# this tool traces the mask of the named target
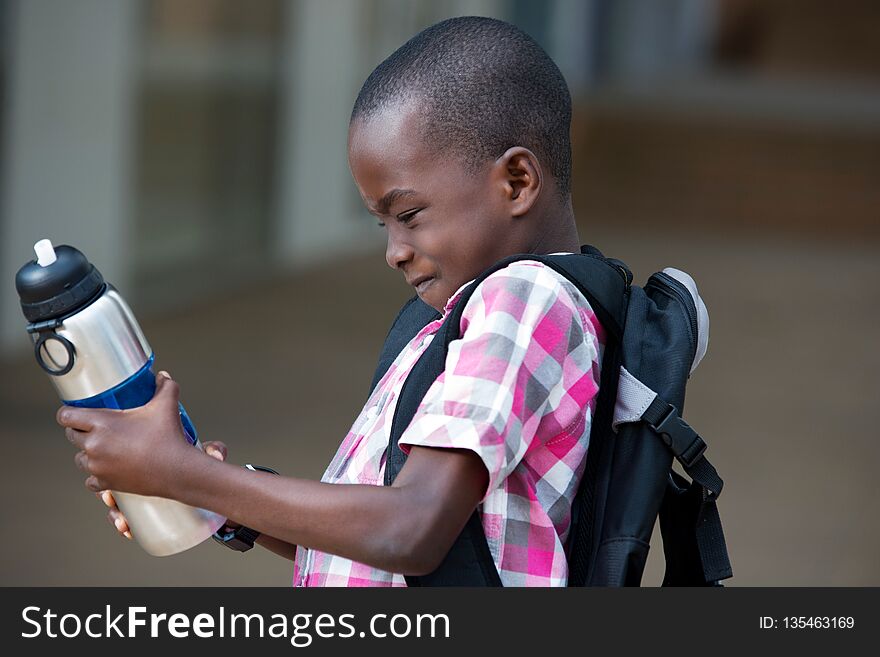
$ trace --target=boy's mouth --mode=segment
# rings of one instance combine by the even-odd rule
[[[417,293],[421,295],[424,291],[434,280],[434,278],[429,276],[422,276],[424,277],[419,277],[411,281],[410,284],[416,289]]]

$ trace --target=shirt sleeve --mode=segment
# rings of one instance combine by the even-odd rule
[[[483,461],[489,474],[488,496],[517,466],[532,447],[563,435],[579,435],[584,429],[587,407],[593,404],[598,387],[599,344],[593,322],[595,318],[587,300],[569,282],[539,262],[521,262],[493,273],[478,286],[464,309],[461,322],[462,337],[450,344],[444,373],[431,386],[398,444],[408,454],[410,445],[472,449]]]

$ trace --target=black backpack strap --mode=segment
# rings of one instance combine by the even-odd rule
[[[456,539],[440,566],[432,572],[423,576],[405,576],[408,587],[435,587],[442,586],[465,587],[502,587],[503,585],[487,542],[480,515],[476,510],[470,517],[462,531]]]
[[[715,469],[704,455],[706,445],[700,436],[681,418],[676,408],[657,397],[641,416],[670,449],[692,480],[690,483],[675,472],[670,472],[670,477],[660,510],[660,523],[666,561],[666,572],[662,586],[693,586],[718,585],[719,581],[733,576],[716,502],[724,484]]]
[[[370,388],[371,393],[397,356],[415,335],[430,322],[439,318],[440,314],[433,308],[422,301],[418,296],[414,296],[405,303],[394,320],[384,342]]]
[[[444,567],[425,577],[406,576],[408,586],[501,586],[500,578],[494,565],[479,515],[476,511],[470,518],[451,549],[444,563]],[[387,448],[384,484],[390,485],[403,466],[407,456],[399,449],[397,442],[402,431],[409,423],[427,390],[445,366],[445,354],[447,341],[438,341],[444,348],[427,349],[406,380],[397,405],[392,425],[392,437]],[[407,301],[395,319],[387,335],[371,385],[371,393],[400,352],[425,325],[441,317],[437,311],[423,302],[416,296]],[[441,327],[439,334],[444,333],[446,327]],[[403,426],[404,418],[409,418]]]
[[[568,542],[568,586],[585,586],[593,580],[593,570],[599,545],[605,500],[609,483],[607,474],[600,477],[600,473],[610,473],[609,461],[613,457],[614,435],[611,429],[621,362],[621,342],[624,328],[632,274],[621,261],[606,258],[594,247],[584,246],[580,249],[586,258],[573,258],[565,256],[549,256],[550,262],[543,261],[570,280],[587,299],[607,334],[607,338],[600,375],[599,392],[590,435],[590,445],[583,475],[572,505],[572,519]]]
[[[475,281],[463,293],[458,303],[444,321],[433,340],[414,366],[403,385],[392,420],[391,433],[386,453],[386,462],[384,480],[385,485],[391,485],[407,459],[398,443],[401,436],[412,420],[422,400],[433,383],[445,369],[445,361],[449,344],[460,336],[460,322],[463,309],[479,282]],[[422,576],[405,576],[408,587],[433,586],[502,586],[501,581],[490,552],[478,511],[474,511],[439,567],[432,572]]]
[[[567,255],[560,256],[516,255],[502,260],[486,271],[466,288],[435,337],[414,367],[404,384],[395,410],[386,457],[385,484],[392,484],[407,458],[399,448],[398,441],[410,423],[427,391],[444,369],[449,344],[460,337],[460,323],[463,310],[477,286],[489,275],[518,260],[537,260],[554,269],[574,284],[589,301],[595,313],[613,342],[619,342],[622,332],[626,306],[626,290],[631,279],[624,267],[608,261],[593,247],[582,247],[582,257]],[[439,567],[430,574],[420,577],[406,576],[408,586],[501,586],[501,581],[489,550],[479,513],[475,511]],[[589,501],[578,515],[585,526],[593,527],[593,497],[584,495]],[[605,405],[613,409],[613,395]],[[381,377],[378,373],[374,385]],[[579,490],[576,500],[582,497]]]
[[[603,356],[597,402],[590,432],[590,439],[584,473],[572,505],[572,520],[568,543],[568,586],[587,586],[594,581],[594,573],[601,536],[601,531],[611,469],[610,463],[613,458],[615,436],[611,428],[619,378],[622,350],[619,340],[608,340]]]
[[[720,581],[732,577],[732,571],[715,499],[705,499],[705,489],[696,481],[690,482],[671,470],[670,477],[660,510],[659,519],[666,563],[666,570],[662,586],[720,586]]]

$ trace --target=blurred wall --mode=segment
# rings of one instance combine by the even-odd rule
[[[12,282],[15,271],[32,256],[32,244],[46,235],[59,243],[88,241],[108,275],[125,287],[132,275],[128,235],[131,229],[130,192],[134,114],[132,70],[137,16],[133,2],[108,3],[94,0],[79,3],[36,2],[6,3],[4,21],[9,39],[6,50],[4,89],[2,192],[0,205],[0,278],[5,281],[0,290],[0,352],[23,348],[20,313]]]
[[[524,0],[329,0],[257,0],[245,4],[228,0],[84,0],[76,2],[4,0],[0,7],[4,27],[0,169],[0,276],[8,282],[41,236],[81,246],[107,275],[148,313],[184,306],[194,299],[225,294],[278,273],[377,247],[378,235],[370,229],[346,166],[346,125],[355,94],[372,67],[415,31],[447,16],[470,13],[496,16],[517,23],[542,43],[566,75],[576,101],[574,190],[580,210],[589,216],[612,214],[633,225],[661,218],[686,225],[806,231],[856,237],[876,235],[878,136],[880,132],[880,57],[874,37],[878,8],[871,0],[848,0],[831,16],[820,0],[555,0],[538,4]],[[11,286],[0,286],[0,355],[22,354],[27,347]]]
[[[379,237],[366,220],[348,171],[346,152],[347,125],[352,102],[367,73],[407,35],[446,16],[461,13],[504,14],[505,2],[492,0],[415,3],[404,0],[256,1],[244,3],[227,0],[87,0],[76,2],[6,0],[1,7],[10,38],[4,59],[4,92],[9,100],[4,116],[0,276],[7,281],[32,256],[32,243],[43,237],[80,247],[102,272],[146,312],[174,309],[201,297],[221,295],[282,272],[375,247]],[[0,285],[0,355],[19,355],[27,348],[13,288]]]

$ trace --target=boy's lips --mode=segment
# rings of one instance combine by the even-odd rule
[[[407,282],[414,287],[420,295],[434,280],[434,278],[430,276],[419,276]]]

